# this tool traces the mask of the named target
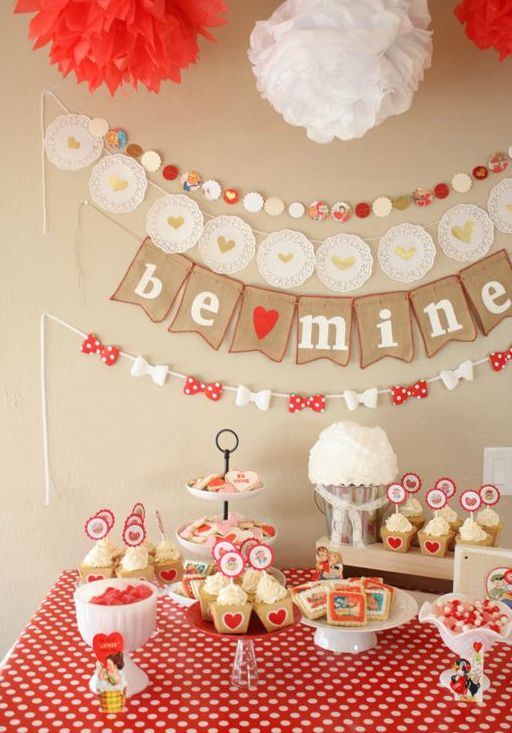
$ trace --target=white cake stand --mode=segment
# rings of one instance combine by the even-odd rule
[[[263,486],[246,492],[213,492],[201,489],[196,489],[186,484],[186,488],[191,495],[205,501],[215,501],[236,502],[246,500],[254,497],[261,493],[264,488]]]
[[[199,556],[203,558],[207,558],[211,559],[212,555],[212,547],[206,543],[199,543],[193,542],[182,537],[181,534],[192,522],[188,522],[180,527],[176,530],[176,539],[180,545],[191,553]],[[277,537],[277,531],[274,526],[275,532],[274,536],[266,538],[263,540],[266,544],[271,545],[274,543]]]
[[[375,647],[378,641],[377,632],[391,629],[406,623],[416,616],[418,612],[418,605],[415,599],[409,594],[402,590],[395,588],[394,598],[390,617],[385,621],[370,621],[366,627],[341,627],[328,624],[325,619],[311,620],[303,616],[302,623],[316,629],[314,639],[316,645],[327,650],[338,653],[350,653],[355,654],[363,652]]]

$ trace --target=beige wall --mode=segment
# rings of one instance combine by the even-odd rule
[[[78,205],[87,195],[88,169],[71,175],[50,167],[47,174],[50,234],[41,235],[41,196],[38,94],[49,86],[75,109],[126,127],[131,140],[160,150],[167,162],[187,163],[221,182],[307,202],[322,195],[332,201],[344,197],[354,201],[431,184],[486,160],[489,153],[509,147],[512,109],[510,62],[499,64],[495,53],[480,53],[467,41],[451,14],[454,2],[432,1],[435,58],[410,112],[385,123],[358,141],[321,146],[308,141],[303,131],[289,126],[258,96],[245,52],[254,20],[267,16],[278,2],[234,2],[230,25],[218,32],[219,45],[202,44],[202,62],[186,74],[183,86],[164,85],[158,97],[142,91],[111,97],[102,89],[91,96],[71,78],[63,80],[47,63],[45,50],[33,53],[26,38],[28,17],[9,15],[8,3],[2,3],[2,176],[1,206],[3,226],[1,306],[2,332],[2,512],[0,580],[4,597],[0,649],[8,647],[61,570],[78,564],[89,544],[82,531],[84,519],[102,505],[112,506],[120,521],[135,499],[144,501],[151,515],[159,507],[170,529],[201,514],[204,508],[181,488],[187,478],[220,468],[221,457],[212,444],[216,430],[228,426],[238,431],[242,442],[235,462],[260,471],[267,490],[246,508],[247,515],[272,520],[280,529],[276,558],[281,565],[311,564],[315,539],[323,532],[323,519],[315,510],[307,473],[307,453],[322,428],[336,420],[352,419],[385,427],[399,457],[400,468],[419,471],[427,483],[441,474],[453,475],[463,487],[481,482],[483,445],[512,445],[510,375],[480,368],[474,385],[465,384],[452,393],[434,384],[430,399],[397,409],[385,402],[376,410],[350,414],[337,402],[322,415],[289,416],[282,401],[265,415],[252,408],[238,409],[229,395],[218,405],[181,396],[181,382],[171,382],[162,391],[147,380],[133,380],[124,362],[109,371],[81,356],[76,336],[51,325],[48,340],[48,385],[52,463],[56,489],[50,508],[44,508],[38,361],[39,314],[48,309],[86,330],[95,330],[106,340],[184,371],[222,379],[227,383],[324,392],[406,382],[510,344],[511,321],[502,323],[490,336],[465,345],[451,344],[429,362],[418,342],[418,359],[410,365],[387,360],[361,372],[354,360],[345,370],[325,361],[297,368],[290,357],[279,366],[257,354],[229,355],[225,345],[216,354],[196,335],[169,335],[164,324],[154,326],[138,308],[108,302],[136,248],[137,240],[93,210],[84,210],[81,240],[84,298],[78,297],[74,242]],[[394,214],[386,221],[351,222],[349,230],[372,237],[405,218]],[[147,204],[119,220],[142,238]],[[275,229],[292,224],[286,217],[248,216],[257,228]],[[360,294],[397,287],[377,269]],[[458,264],[440,254],[428,279],[456,272]],[[439,203],[426,211],[411,211],[414,222],[427,223],[440,216],[446,206]],[[312,236],[333,234],[336,227],[301,221],[299,227]],[[483,201],[492,184],[484,181],[460,201]],[[241,274],[245,282],[262,283],[253,265]],[[315,277],[300,291],[324,292]],[[511,538],[512,514],[509,500],[503,503]],[[494,247],[511,247],[509,238],[499,233]],[[211,213],[226,213],[223,204],[210,204]],[[47,120],[59,112],[50,102]]]

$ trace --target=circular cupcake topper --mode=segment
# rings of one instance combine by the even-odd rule
[[[108,534],[110,527],[105,518],[95,515],[87,520],[84,527],[86,535],[93,540],[99,540],[103,538]]]
[[[125,522],[125,527],[128,526],[136,525],[140,526],[144,526],[144,521],[140,515],[136,513],[131,513],[127,518]]]
[[[456,492],[456,483],[451,479],[447,477],[441,477],[435,484],[435,489],[440,489],[446,496],[449,500]]]
[[[240,551],[243,557],[247,560],[250,550],[254,547],[259,544],[259,540],[254,537],[249,537],[242,542],[240,546]]]
[[[426,495],[426,502],[430,508],[436,511],[443,508],[446,504],[448,499],[446,495],[442,489],[438,488],[434,488],[429,491]]]
[[[508,569],[504,574],[505,582],[506,580],[507,584],[512,585],[512,569]]]
[[[145,509],[143,504],[139,502],[135,504],[134,505],[132,509],[132,514],[136,514],[140,516],[144,521],[145,517]]]
[[[489,506],[495,505],[499,501],[500,497],[500,493],[499,489],[495,486],[490,484],[486,484],[481,487],[480,492],[480,496],[483,503]]]
[[[228,551],[223,554],[217,562],[221,572],[226,576],[230,578],[235,578],[242,574],[244,567],[244,561],[240,553],[236,551]]]
[[[136,524],[130,525],[125,525],[123,532],[122,539],[125,544],[131,547],[135,547],[140,545],[144,541],[146,534],[144,527]]]
[[[112,511],[105,508],[98,511],[95,516],[103,519],[107,522],[110,532],[115,524],[115,517]]]
[[[402,484],[396,483],[392,483],[387,487],[386,492],[387,497],[391,503],[399,505],[405,502],[407,497],[407,493],[405,489]]]
[[[460,503],[464,510],[472,512],[478,510],[481,505],[482,501],[481,497],[479,492],[475,490],[466,490],[461,494],[460,499]]]
[[[264,570],[272,566],[273,559],[273,553],[271,548],[267,545],[262,543],[258,543],[251,548],[248,553],[248,562],[255,570]]]
[[[233,543],[227,540],[218,540],[213,547],[212,554],[215,560],[218,561],[220,560],[222,556],[228,552],[237,552],[237,550]]]
[[[422,483],[421,478],[416,474],[412,472],[403,475],[402,480],[401,478],[402,485],[408,493],[415,493],[421,489]]]

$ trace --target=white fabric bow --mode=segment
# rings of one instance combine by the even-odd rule
[[[143,356],[137,356],[131,370],[131,376],[140,377],[147,375],[151,376],[154,383],[160,386],[163,386],[166,380],[169,369],[168,365],[152,365],[147,362]]]
[[[377,388],[370,388],[361,393],[350,390],[345,390],[343,394],[348,409],[352,411],[356,410],[360,404],[361,404],[368,408],[373,409],[377,408],[378,392]]]
[[[271,398],[271,390],[263,390],[256,392],[252,392],[245,385],[240,385],[237,390],[236,399],[236,406],[241,407],[245,406],[251,402],[253,402],[261,411],[267,411],[269,407]]]
[[[459,365],[459,367],[454,370],[445,370],[440,372],[440,377],[447,389],[452,390],[457,386],[460,379],[463,379],[469,381],[473,381],[473,364],[471,360],[466,360]]]

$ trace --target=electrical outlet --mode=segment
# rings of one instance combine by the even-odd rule
[[[498,487],[502,494],[508,495],[512,495],[512,447],[484,447],[484,453],[483,476],[483,483],[488,483],[493,484]]]

